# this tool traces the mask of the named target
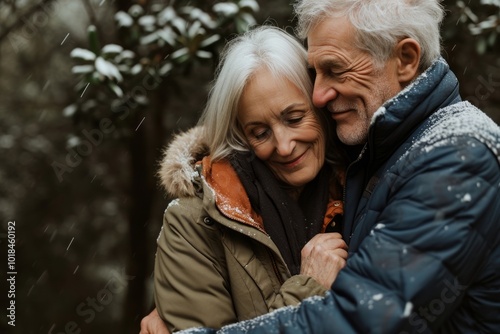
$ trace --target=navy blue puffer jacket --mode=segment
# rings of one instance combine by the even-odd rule
[[[347,170],[344,238],[349,241],[349,256],[346,268],[342,270],[326,297],[307,299],[297,307],[285,308],[248,322],[244,322],[223,328],[220,333],[425,333],[430,332],[455,333],[500,333],[500,129],[487,116],[467,102],[460,102],[457,79],[441,58],[408,87],[378,110],[371,125],[368,142],[358,158]]]

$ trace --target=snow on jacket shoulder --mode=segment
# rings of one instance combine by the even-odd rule
[[[200,156],[207,153],[207,147],[201,137],[201,128],[196,128],[177,136],[166,151],[159,174],[167,193],[171,196],[180,197],[171,202],[165,212],[162,230],[159,235],[154,274],[155,302],[160,316],[165,320],[170,332],[197,326],[207,326],[215,328],[244,319],[249,319],[285,305],[295,305],[308,296],[323,295],[326,290],[313,279],[302,275],[291,276],[276,246],[263,229],[261,218],[252,209],[245,191],[234,170],[226,160],[211,163],[208,155],[196,164]]]
[[[285,308],[250,321],[224,327],[220,333],[482,333],[500,333],[500,150],[500,129],[490,118],[467,102],[460,102],[457,80],[444,61],[440,59],[403,91],[381,107],[372,120],[367,144],[359,157],[347,170],[345,213],[345,237],[349,242],[349,259],[325,297],[307,299],[298,306]]]

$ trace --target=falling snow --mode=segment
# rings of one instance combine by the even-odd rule
[[[461,200],[462,203],[469,202],[471,202],[472,199],[470,193],[469,195],[468,193],[464,195]]]
[[[411,302],[407,302],[404,309],[403,316],[404,317],[409,317],[413,309],[413,304]]]
[[[70,33],[67,33],[67,34],[63,40],[60,45],[63,45],[68,37],[69,37]]]

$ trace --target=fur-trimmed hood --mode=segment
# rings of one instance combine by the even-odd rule
[[[169,196],[178,197],[195,196],[195,189],[193,183],[193,175],[198,175],[194,167],[196,162],[204,156],[209,154],[209,150],[203,136],[203,127],[198,126],[175,136],[165,149],[163,153],[163,157],[160,163],[160,168],[157,174],[160,178],[161,184]]]

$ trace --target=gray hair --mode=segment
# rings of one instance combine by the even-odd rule
[[[440,25],[444,15],[444,9],[440,4],[440,0],[298,0],[294,6],[294,10],[298,18],[297,35],[304,39],[312,28],[322,20],[331,17],[346,17],[356,30],[355,46],[368,52],[372,57],[377,66],[383,65],[390,57],[394,47],[401,38],[414,38],[420,45],[421,49],[420,70],[422,71],[430,66],[434,60],[440,56],[441,45],[440,32]]]
[[[303,46],[298,40],[279,28],[268,26],[263,26],[243,34],[232,40],[226,45],[216,72],[216,76],[205,108],[199,123],[204,125],[205,132],[204,136],[210,149],[212,162],[226,157],[235,150],[240,151],[249,151],[244,134],[237,120],[239,100],[247,83],[258,70],[264,68],[270,71],[275,78],[287,79],[292,83],[308,98],[312,109],[311,95],[313,87],[311,78],[307,69],[307,52]]]

